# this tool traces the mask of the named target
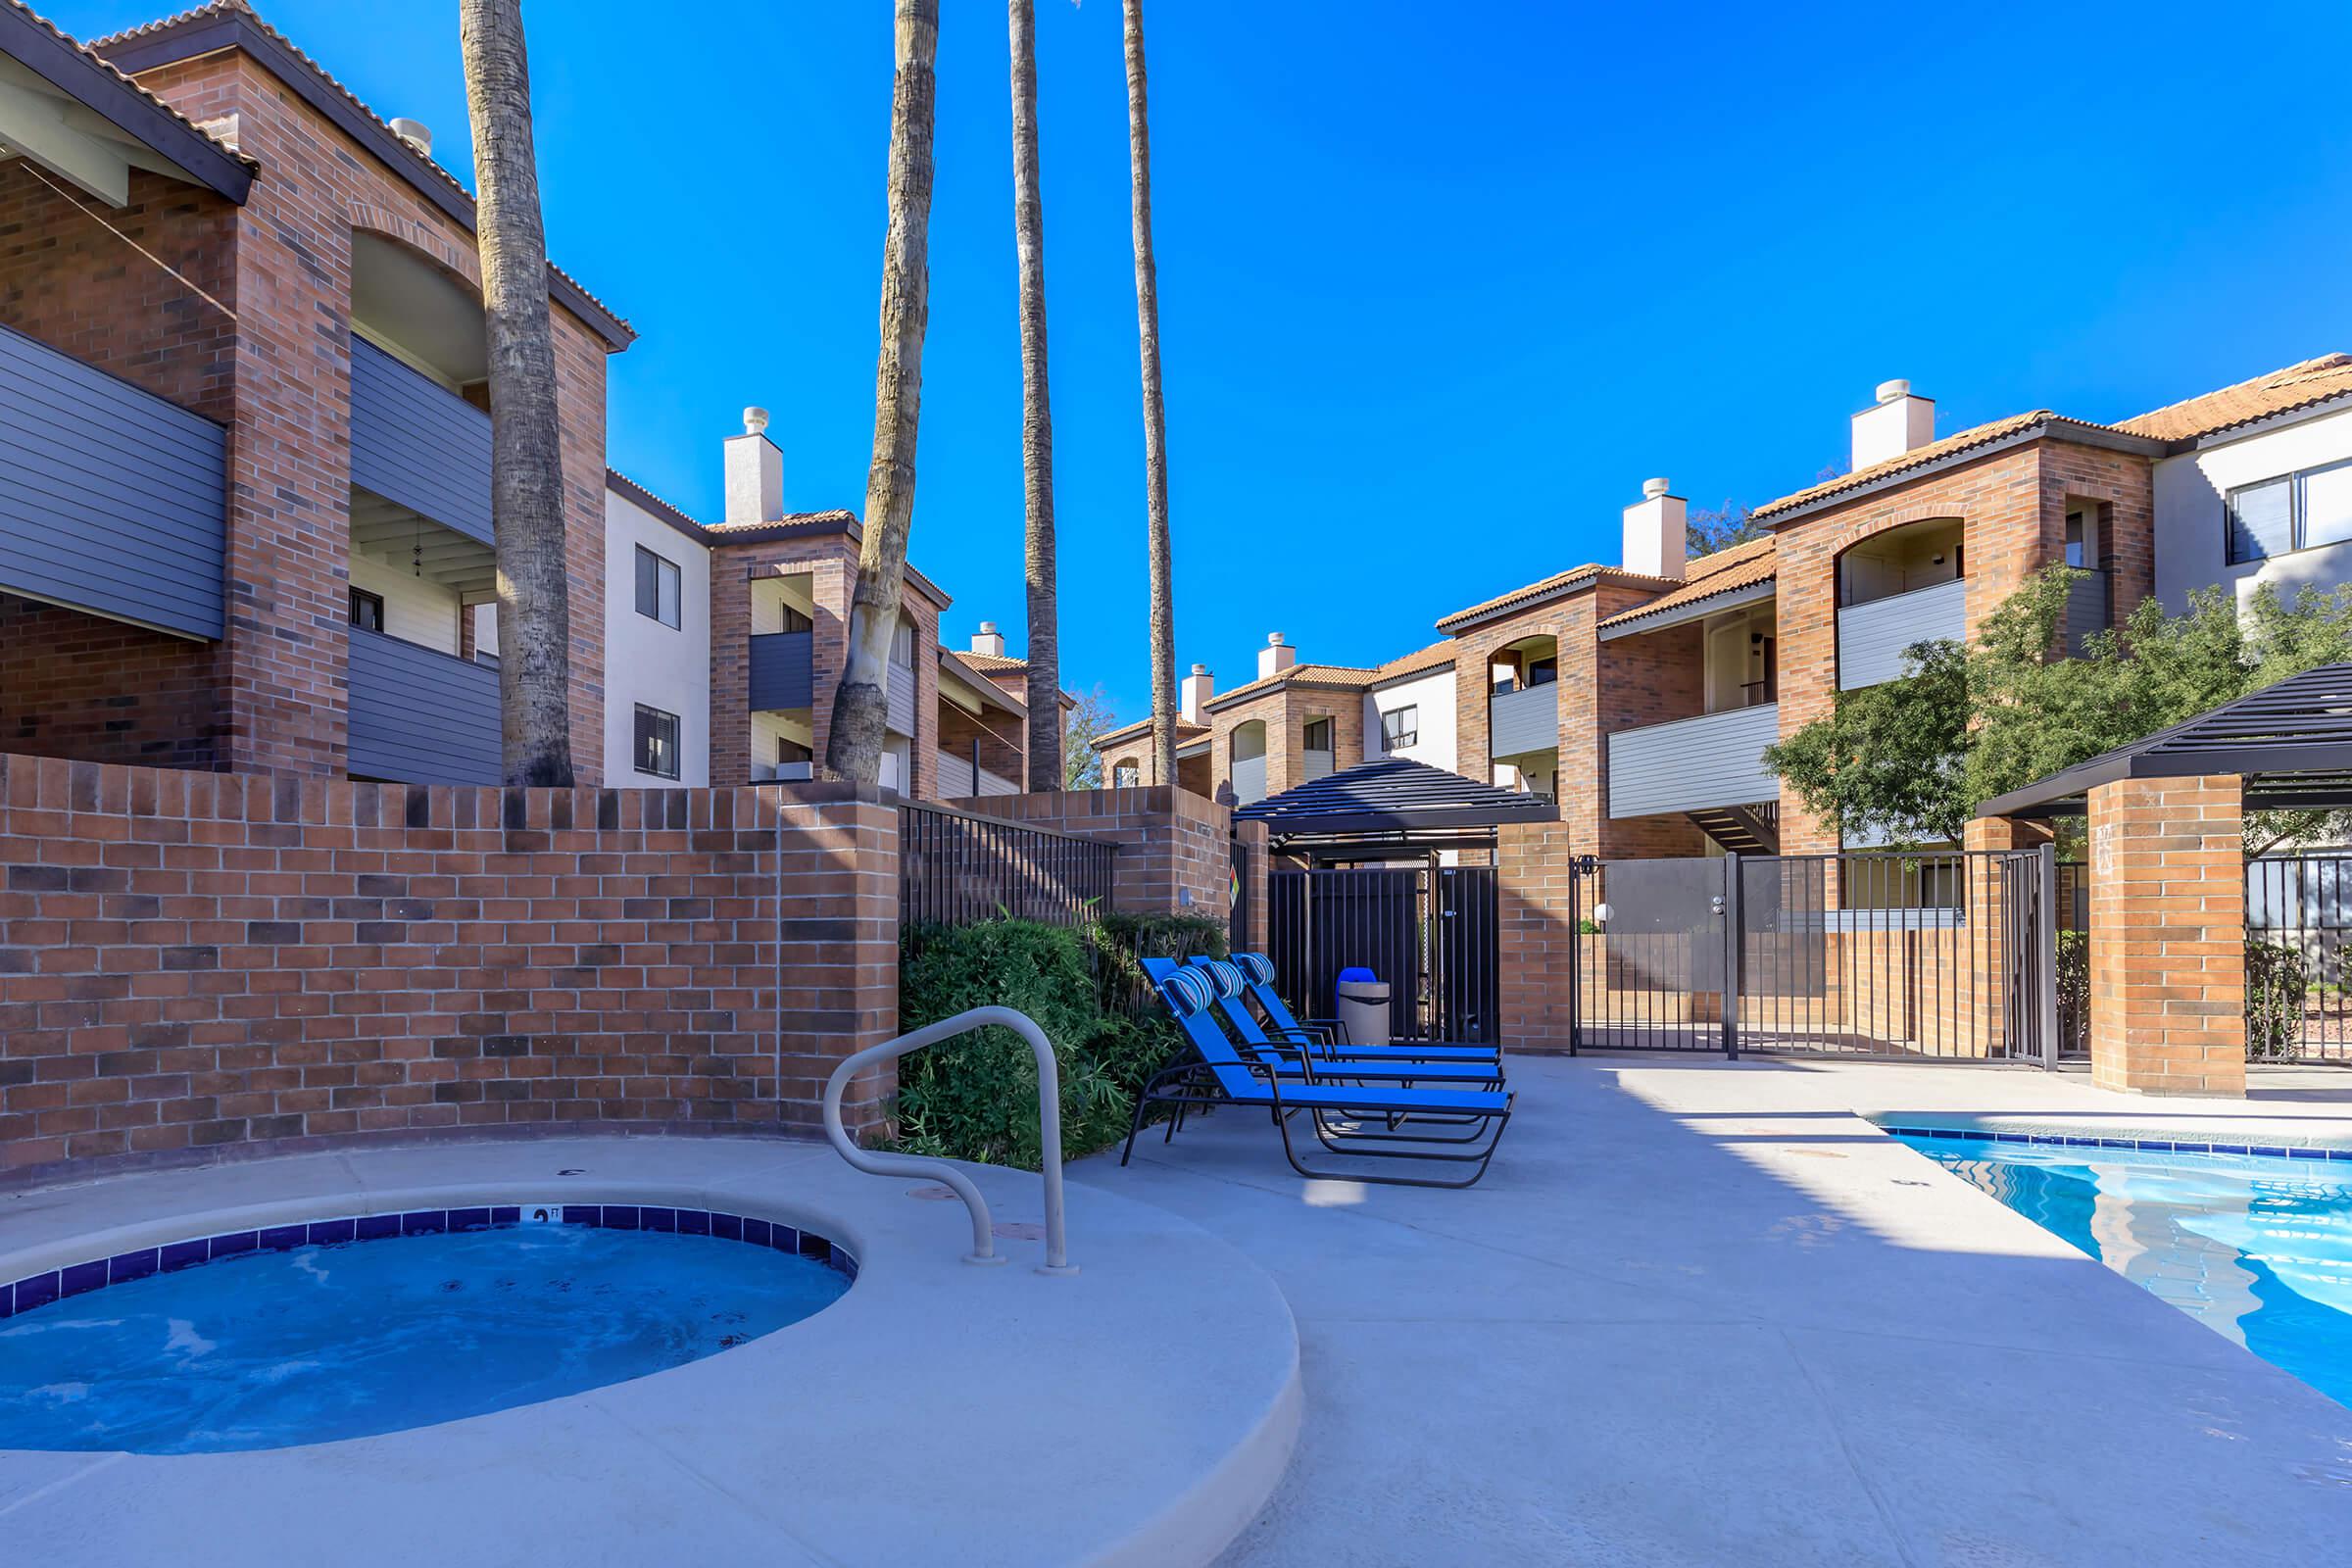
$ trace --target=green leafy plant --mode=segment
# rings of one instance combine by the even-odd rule
[[[2064,930],[2057,933],[2056,987],[2061,1030],[2073,1036],[2060,1040],[2060,1050],[2075,1054],[2088,1053],[2089,1015],[2088,932]]]
[[[2309,982],[2308,966],[2302,951],[2288,944],[2248,937],[2244,952],[2245,987],[2245,1047],[2248,1059],[2289,1058],[2298,1055]]]

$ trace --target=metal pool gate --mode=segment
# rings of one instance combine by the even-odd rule
[[[1392,1037],[1493,1044],[1498,1036],[1497,884],[1492,867],[1439,867],[1275,869],[1268,875],[1269,952],[1281,993],[1300,1014],[1331,1016],[1338,973],[1346,967],[1365,966],[1390,985]]]
[[[1577,861],[1571,1043],[1579,1050],[1652,1050],[1739,1054],[1745,1051],[2055,1064],[2058,1054],[2055,860],[2047,848],[2026,851],[1852,852],[1823,855]]]
[[[2345,949],[2352,927],[2352,848],[2335,848],[2255,858],[2246,863],[2246,1045],[2249,1060],[2352,1064],[2352,998],[2347,998]]]

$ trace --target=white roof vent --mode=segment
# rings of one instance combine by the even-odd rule
[[[427,159],[432,158],[432,133],[427,125],[416,120],[405,118],[395,118],[388,122],[393,133]]]

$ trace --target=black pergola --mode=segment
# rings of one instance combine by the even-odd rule
[[[2352,807],[2352,662],[2315,668],[2221,706],[2187,721],[2112,750],[1979,806],[1979,816],[2043,818],[2084,814],[2088,790],[2100,785],[2127,779],[2236,774],[2242,778],[2245,809],[2305,809]]]
[[[1235,810],[1236,821],[1260,821],[1268,827],[1274,852],[1324,863],[1408,858],[1446,849],[1494,849],[1499,826],[1558,821],[1558,805],[1544,797],[1504,789],[1407,759],[1388,758],[1360,763]]]

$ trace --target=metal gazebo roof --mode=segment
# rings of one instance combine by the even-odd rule
[[[1237,809],[1236,820],[1265,822],[1277,845],[1340,840],[1358,848],[1380,841],[1404,850],[1455,843],[1470,835],[1488,835],[1503,824],[1558,821],[1558,806],[1549,799],[1482,783],[1427,764],[1396,757],[1362,762]]]
[[[2124,779],[2236,774],[2244,778],[2244,804],[2248,809],[2352,807],[2352,663],[2336,663],[2295,675],[2175,726],[2117,748],[1981,805],[1979,816],[2042,817],[2082,813],[2089,788]]]

